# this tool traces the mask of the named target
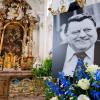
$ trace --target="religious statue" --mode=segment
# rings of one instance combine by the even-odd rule
[[[15,57],[11,52],[9,53],[5,53],[4,62],[4,68],[10,69],[11,68],[15,65]]]

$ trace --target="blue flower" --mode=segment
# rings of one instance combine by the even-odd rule
[[[91,86],[89,90],[88,89],[87,94],[90,94],[88,95],[91,99],[92,100],[100,100],[100,70],[97,70],[95,74],[94,74],[93,75],[93,76],[89,73],[85,71],[86,69],[84,63],[81,59],[79,59],[77,65],[78,69],[77,67],[78,70],[76,70],[75,82],[73,81],[71,84],[71,77],[69,77],[65,76],[63,72],[59,72],[59,81],[56,82],[58,83],[48,82],[47,83],[50,88],[56,95],[57,96],[61,98],[61,100],[69,100],[70,97],[73,97],[75,99],[81,94],[87,95],[86,94],[83,89],[83,91],[81,91],[79,89],[79,92],[77,92],[78,90],[79,88],[77,84],[77,80],[81,80],[83,77],[83,79],[87,79],[89,80],[90,78],[90,82]],[[95,79],[94,80],[94,75],[95,75]],[[74,78],[72,79],[74,80]],[[67,98],[69,99],[66,99]]]
[[[77,76],[77,80],[78,80],[82,79],[84,75],[84,71],[81,69],[78,74]]]
[[[59,91],[61,95],[64,95],[65,91],[63,90],[61,90]]]
[[[74,94],[71,90],[67,90],[65,93],[66,96],[74,96]]]
[[[68,88],[70,85],[70,81],[66,80],[62,80],[64,79],[60,80],[60,83],[63,88]]]
[[[60,92],[59,91],[59,86],[58,85],[54,85],[53,88],[54,93],[55,91],[56,96],[59,96]]]
[[[82,69],[81,68],[77,76],[77,80],[79,80],[83,78],[90,79],[90,78],[89,74],[85,73],[86,72]]]
[[[100,82],[94,82],[90,85],[92,86],[96,88],[96,89],[100,89]]]
[[[62,88],[68,88],[70,85],[70,81],[65,78],[67,77],[65,77],[63,72],[60,72],[59,75],[60,86],[62,86]]]
[[[100,81],[100,70],[97,70],[95,74],[97,82],[98,81]]]
[[[50,89],[55,92],[55,93],[57,97],[60,93],[59,90],[59,86],[56,84],[55,84],[52,82],[47,81],[47,84]]]
[[[99,92],[95,90],[94,89],[91,93],[91,95],[93,99],[94,100],[100,100],[100,92]]]
[[[90,75],[89,74],[85,74],[85,77],[83,78],[90,79]]]
[[[47,81],[48,88],[49,87],[52,91],[54,84],[53,82],[52,82]]]

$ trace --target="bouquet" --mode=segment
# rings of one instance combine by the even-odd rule
[[[70,78],[69,76],[67,77],[65,76],[63,72],[61,72],[59,73],[59,77],[57,82],[47,81],[47,85],[49,88],[55,95],[51,100],[100,100],[100,67],[96,65],[93,65],[89,66],[86,64],[85,64],[80,60],[78,63],[80,67],[83,66],[85,66],[85,70],[81,69],[79,72],[78,74],[77,72],[77,77]]]

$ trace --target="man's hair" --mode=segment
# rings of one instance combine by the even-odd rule
[[[79,22],[85,20],[85,19],[89,19],[93,22],[94,26],[96,26],[96,22],[94,20],[92,16],[84,14],[77,14],[79,15],[75,15],[69,18],[68,20],[68,24],[72,22]]]
[[[69,24],[72,22],[80,22],[86,19],[88,19],[93,22],[94,26],[95,27],[96,27],[96,23],[92,16],[89,15],[85,13],[81,13],[83,14],[74,15],[71,17],[67,19],[66,27],[65,30],[60,33],[60,35],[62,40],[62,44],[64,44],[68,42],[66,39],[66,35],[68,30]]]

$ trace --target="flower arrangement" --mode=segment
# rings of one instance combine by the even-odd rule
[[[51,76],[52,72],[51,74],[52,62],[52,60],[50,56],[46,58],[39,67],[37,65],[37,68],[33,68],[32,71],[32,75],[38,77],[46,77]]]
[[[55,82],[49,81],[47,79],[47,85],[50,90],[56,95],[49,100],[100,100],[100,67],[96,65],[94,65],[88,66],[86,63],[85,65],[81,59],[78,63],[79,66],[82,67],[80,66],[85,66],[86,69],[85,70],[81,69],[79,72],[78,74],[77,72],[77,77],[73,77],[73,78],[68,76],[67,78],[64,74],[65,73],[60,72],[59,75],[59,81]]]

